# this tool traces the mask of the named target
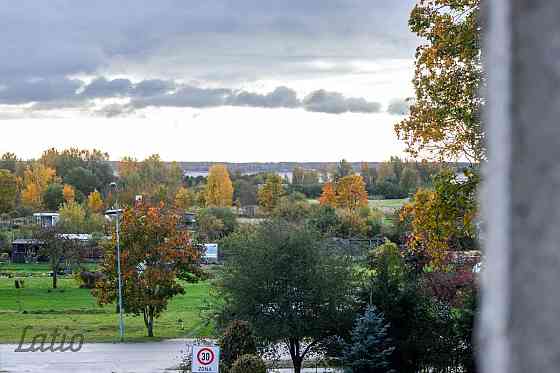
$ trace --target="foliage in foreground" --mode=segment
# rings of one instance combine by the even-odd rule
[[[253,326],[257,337],[269,344],[284,343],[290,354],[296,372],[300,372],[303,361],[309,353],[318,348],[329,338],[349,329],[354,315],[352,266],[347,258],[338,256],[330,252],[326,242],[319,233],[305,225],[294,224],[279,219],[265,222],[254,229],[236,233],[229,237],[226,244],[229,258],[217,283],[217,288],[225,303],[220,315],[221,323],[234,319],[248,320]]]
[[[346,373],[394,373],[395,371],[390,368],[390,356],[395,348],[390,346],[390,342],[388,338],[388,329],[389,325],[385,323],[383,315],[378,312],[375,306],[368,306],[363,316],[358,317],[351,334],[351,341],[348,343],[343,343],[342,362]]]
[[[201,252],[193,247],[188,233],[177,229],[179,220],[178,216],[165,212],[162,207],[152,207],[144,205],[124,210],[121,234],[121,269],[123,281],[123,306],[125,313],[143,316],[148,336],[153,337],[154,319],[158,317],[166,310],[169,300],[179,294],[184,294],[184,289],[177,279],[195,281],[199,272]],[[105,276],[97,285],[93,292],[100,304],[109,304],[114,302],[117,297],[117,262],[114,247],[117,235],[113,234],[112,246],[106,250],[101,270]]]

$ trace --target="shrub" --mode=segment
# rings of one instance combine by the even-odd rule
[[[255,355],[244,355],[237,359],[230,370],[230,373],[266,373],[266,366],[263,360],[259,356]]]
[[[227,369],[231,367],[237,359],[243,355],[252,355],[256,354],[256,344],[254,335],[248,322],[239,320],[233,320],[226,328],[219,341],[219,344],[221,352],[221,361],[223,366]]]

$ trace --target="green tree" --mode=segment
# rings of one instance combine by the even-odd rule
[[[15,208],[17,195],[17,182],[16,178],[14,174],[8,170],[4,169],[0,169],[0,213],[6,213],[11,211]]]
[[[234,200],[241,206],[250,206],[258,204],[257,197],[257,193],[258,187],[250,182],[246,180],[236,180],[234,183]]]
[[[58,211],[59,208],[64,202],[63,186],[58,183],[53,183],[48,186],[43,193],[42,197],[43,201],[43,205],[50,211]]]
[[[418,178],[419,180],[418,172],[414,168],[407,166],[402,172],[402,177],[401,175],[399,187],[406,193],[413,193],[416,189],[418,185]]]
[[[253,230],[246,230],[232,234],[223,243],[224,249],[230,256],[217,282],[217,289],[226,302],[220,316],[222,321],[227,321],[232,316],[251,322],[258,337],[271,344],[283,343],[288,348],[296,373],[301,372],[302,363],[306,356],[329,338],[348,328],[353,316],[353,278],[352,267],[348,258],[331,254],[330,247],[320,234],[307,226],[294,224],[281,220],[265,221]]]
[[[56,290],[58,283],[58,275],[65,267],[69,267],[75,265],[79,262],[81,245],[65,233],[67,233],[63,226],[58,225],[58,226],[42,229],[34,233],[34,238],[41,243],[41,247],[40,251],[41,255],[48,257],[49,266],[52,272],[52,288]]]
[[[351,342],[343,344],[342,359],[341,359],[347,373],[397,373],[390,368],[390,357],[394,350],[390,345],[388,337],[388,331],[389,325],[385,323],[383,315],[377,311],[375,306],[370,305],[366,309],[364,314],[357,319],[351,334]]]
[[[16,154],[8,152],[6,152],[1,156],[0,161],[0,170],[2,169],[7,170],[14,174],[16,173],[18,160]]]
[[[216,241],[230,234],[237,228],[238,225],[235,214],[228,208],[207,208],[200,210],[197,217],[198,235],[203,241]]]
[[[254,334],[248,322],[239,320],[234,320],[228,324],[218,342],[220,349],[221,368],[227,371],[235,363],[237,359],[244,355],[257,353],[257,348]]]
[[[353,174],[354,173],[353,169],[351,165],[346,159],[342,159],[337,165],[335,175],[334,177],[335,181],[342,178]]]

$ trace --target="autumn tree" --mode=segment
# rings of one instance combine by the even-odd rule
[[[96,190],[95,191],[91,193],[88,197],[87,204],[90,211],[96,213],[101,213],[103,210],[104,205],[103,200],[100,193]]]
[[[29,166],[25,169],[23,177],[23,190],[21,195],[22,201],[24,205],[33,209],[40,209],[42,206],[42,196],[48,185],[56,180],[56,172],[54,169],[47,167],[40,163],[36,163]]]
[[[365,183],[362,176],[353,174],[355,175],[349,175],[342,178],[336,183],[336,192],[337,206],[343,208],[353,210],[360,207],[364,207],[368,205],[368,194],[365,188]]]
[[[459,180],[453,171],[449,170],[443,172],[435,178],[433,190],[420,189],[414,196],[412,202],[404,206],[401,212],[401,219],[410,221],[412,230],[408,239],[407,246],[410,251],[428,259],[435,267],[440,268],[444,266],[448,255],[451,250],[470,250],[476,248],[475,240],[477,233],[475,222],[477,211],[477,186],[479,182],[479,175],[471,170],[465,172],[466,180]]]
[[[481,28],[479,20],[480,0],[423,0],[416,5],[411,14],[409,24],[411,30],[425,42],[417,48],[415,76],[413,80],[416,95],[410,109],[410,115],[394,127],[398,137],[406,142],[409,152],[415,156],[428,153],[441,159],[464,157],[474,162],[478,162],[486,158],[486,149],[484,143],[484,132],[480,116],[483,100],[478,93],[484,82],[481,60],[480,39]]]
[[[319,204],[329,206],[333,207],[337,207],[337,200],[335,190],[332,182],[326,182],[323,187],[322,193],[319,199]]]
[[[176,192],[174,206],[180,209],[186,210],[192,207],[194,203],[194,198],[192,194],[188,189],[184,187],[180,187]]]
[[[267,212],[272,212],[277,205],[281,198],[285,193],[282,183],[282,179],[279,175],[275,174],[269,174],[266,179],[265,184],[259,189],[257,194],[259,205]]]
[[[226,166],[218,164],[219,165],[214,165],[210,168],[206,188],[206,205],[212,207],[227,207],[232,205],[233,199],[233,185]]]
[[[17,181],[15,175],[7,169],[0,169],[0,213],[6,213],[12,211],[15,207],[17,195]]]
[[[68,184],[65,184],[63,188],[63,198],[66,203],[69,203],[75,201],[75,197],[76,195],[74,187]]]
[[[148,337],[154,337],[154,321],[166,310],[169,300],[186,291],[178,280],[194,281],[200,273],[199,267],[201,252],[193,247],[188,232],[178,230],[179,216],[166,212],[161,208],[143,204],[124,210],[120,235],[121,257],[121,267],[123,283],[123,309],[125,313],[143,317]],[[113,234],[112,244],[106,250],[101,270],[105,276],[92,292],[100,305],[113,303],[117,297],[117,273],[115,253],[116,235]]]
[[[78,203],[74,201],[66,203],[60,208],[59,212],[60,216],[59,225],[64,228],[67,232],[76,233],[81,233],[85,230],[86,220],[86,212],[84,208]]]

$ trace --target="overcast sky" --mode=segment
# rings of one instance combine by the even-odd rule
[[[24,158],[37,157],[47,147],[95,147],[110,153],[114,160],[128,154],[140,158],[158,152],[166,160],[197,161],[331,161],[341,159],[378,161],[403,152],[403,146],[394,135],[393,124],[401,119],[406,107],[403,99],[412,96],[413,56],[418,42],[408,29],[407,20],[415,0],[213,0],[195,1],[173,0],[99,0],[87,2],[71,0],[19,0],[2,2],[0,9],[0,152],[11,151]]]

